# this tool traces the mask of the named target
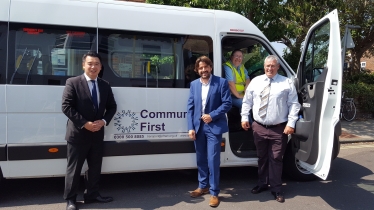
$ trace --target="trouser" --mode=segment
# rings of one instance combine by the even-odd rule
[[[65,187],[64,196],[63,196],[65,200],[76,200],[80,179],[81,171],[85,160],[87,159],[88,169],[85,173],[84,177],[86,190],[85,189],[84,198],[89,199],[96,198],[99,194],[99,183],[101,171],[103,151],[103,141],[94,142],[83,144],[79,144],[68,142],[67,145],[67,167],[65,179]]]
[[[234,106],[238,108],[239,108],[239,109],[241,112],[242,102],[243,99],[242,98],[238,98],[233,95],[231,96],[232,102],[232,106]]]
[[[221,148],[222,134],[216,135],[211,132],[210,127],[203,122],[202,121],[200,127],[196,135],[196,140],[194,141],[195,145],[197,165],[198,169],[198,174],[199,188],[206,188],[210,185],[210,194],[217,197],[220,191],[219,187],[220,167],[220,158]]]
[[[267,128],[261,125],[256,122],[253,122],[252,127],[254,135],[254,141],[256,146],[258,159],[258,174],[259,178],[258,183],[259,186],[266,185],[270,185],[272,192],[281,192],[282,180],[283,156],[285,152],[287,144],[287,135],[283,133],[285,126],[279,126],[275,127]]]

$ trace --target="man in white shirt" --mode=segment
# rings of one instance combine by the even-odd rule
[[[116,112],[117,107],[111,87],[108,82],[98,77],[102,67],[101,56],[95,52],[90,51],[83,56],[82,63],[84,74],[74,77],[68,78],[62,97],[62,111],[68,118],[65,138],[67,142],[67,167],[66,172],[64,198],[67,202],[66,210],[77,210],[76,202],[77,194],[79,190],[80,177],[82,168],[85,161],[87,161],[88,169],[85,173],[85,185],[84,202],[89,203],[96,202],[105,203],[113,201],[113,197],[105,197],[100,195],[99,190],[99,184],[102,165],[104,137],[104,126],[108,125]]]
[[[249,111],[252,110],[254,119],[252,126],[254,137],[254,141],[257,149],[258,163],[258,172],[259,178],[257,186],[252,189],[252,194],[257,194],[265,190],[270,186],[271,192],[277,201],[282,203],[285,201],[283,193],[281,192],[282,180],[281,180],[283,164],[283,156],[287,146],[288,135],[294,133],[294,130],[300,108],[298,100],[297,92],[292,80],[278,74],[278,71],[280,66],[278,57],[274,55],[270,55],[265,60],[264,66],[265,74],[257,77],[252,80],[244,95],[242,107],[242,127],[247,131],[250,127],[248,116]]]
[[[220,203],[218,196],[220,191],[219,187],[220,167],[220,159],[222,136],[223,133],[228,132],[228,128],[226,114],[232,106],[229,86],[227,80],[212,74],[213,64],[211,60],[205,56],[201,56],[196,61],[195,66],[195,70],[201,77],[193,81],[190,86],[190,93],[187,106],[187,114],[189,137],[194,141],[196,152],[196,159],[198,171],[198,179],[199,183],[198,188],[190,193],[190,197],[198,197],[210,192],[211,196],[209,203],[210,207],[217,207]]]

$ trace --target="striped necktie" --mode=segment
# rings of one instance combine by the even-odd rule
[[[259,111],[259,115],[262,119],[263,118],[266,116],[268,103],[272,79],[269,79],[269,84],[265,87],[261,93],[260,98],[261,96],[261,101]]]

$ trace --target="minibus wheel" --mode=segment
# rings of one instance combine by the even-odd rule
[[[1,187],[4,183],[4,179],[1,167],[0,168],[0,190],[1,188]]]

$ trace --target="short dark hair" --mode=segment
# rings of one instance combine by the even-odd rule
[[[86,59],[87,56],[93,57],[97,57],[102,65],[102,60],[100,55],[97,53],[93,51],[91,51],[87,52],[87,53],[83,55],[82,59],[82,63],[84,63]]]
[[[238,49],[234,49],[231,54],[230,57],[232,58],[236,52],[241,52],[243,54],[242,50]]]
[[[195,63],[195,72],[198,72],[199,63],[202,62],[203,62],[208,65],[213,69],[213,64],[211,60],[206,56],[201,56],[198,58],[197,59]]]

